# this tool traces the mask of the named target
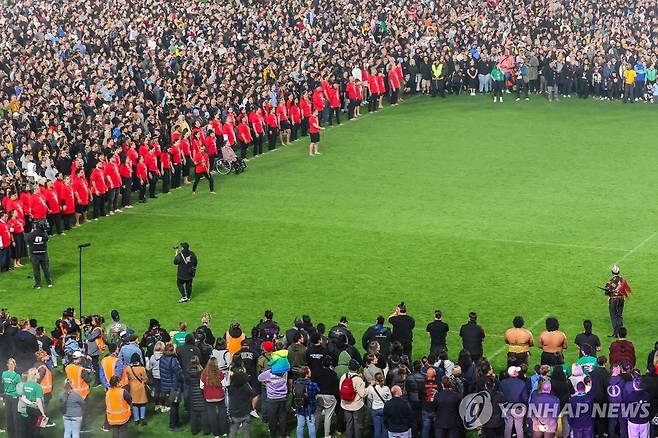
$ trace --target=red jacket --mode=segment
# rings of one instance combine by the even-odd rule
[[[329,101],[331,109],[332,108],[339,108],[340,106],[340,102],[339,91],[335,88],[331,87],[327,89],[327,92],[329,96]]]
[[[208,172],[209,168],[209,162],[208,155],[204,152],[197,152],[193,158],[195,166],[195,173],[200,174],[198,173],[203,173]]]
[[[50,214],[57,214],[61,212],[60,201],[57,194],[54,189],[46,189],[46,201],[48,208]]]
[[[303,98],[299,100],[299,105],[302,115],[303,118],[309,118],[312,113],[311,105],[309,101],[305,98]]]
[[[72,182],[73,189],[77,197],[76,202],[79,205],[85,206],[88,205],[89,201],[90,188],[88,183],[85,178],[76,178]]]
[[[244,122],[241,122],[237,127],[239,140],[240,139],[243,143],[250,143],[252,140],[251,133],[248,124]]]
[[[320,112],[323,111],[324,107],[324,99],[323,92],[321,91],[315,90],[312,97],[313,101],[313,107],[316,111]]]
[[[117,164],[111,161],[111,162],[106,163],[104,169],[103,169],[105,177],[108,188],[114,189],[121,186],[121,179],[118,168]]]
[[[30,195],[30,209],[31,217],[35,220],[41,219],[45,219],[47,215],[48,211],[48,207],[45,199],[40,193]]]
[[[98,169],[94,169],[90,176],[90,182],[91,190],[94,195],[102,195],[107,192],[107,188],[104,176],[103,171]]]
[[[137,163],[136,174],[138,178],[142,183],[146,181],[148,178],[148,170],[146,164],[143,162]]]
[[[10,225],[5,222],[0,220],[0,246],[2,249],[9,248],[11,245],[12,236],[10,230]]]
[[[75,204],[74,191],[71,185],[68,186],[64,184],[62,190],[61,198],[62,208],[62,214],[73,214],[75,211]]]
[[[264,122],[262,117],[261,116],[258,112],[254,111],[249,114],[249,120],[256,135],[260,135],[264,133],[264,125],[263,127]]]

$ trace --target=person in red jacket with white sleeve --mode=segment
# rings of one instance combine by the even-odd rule
[[[104,161],[98,161],[95,168],[91,173],[90,180],[91,192],[93,196],[93,219],[97,221],[99,216],[105,216],[105,207],[104,202],[107,189],[103,169]]]
[[[136,175],[139,186],[139,203],[146,203],[146,187],[148,180],[148,169],[143,156],[140,156],[136,169]]]
[[[76,174],[76,176],[72,183],[75,198],[76,208],[75,206],[76,211],[75,215],[76,223],[75,227],[80,227],[80,219],[82,218],[83,223],[88,221],[87,217],[88,205],[92,198],[91,192],[88,181],[86,179],[84,169],[79,169]]]
[[[38,222],[45,222],[48,212],[48,207],[46,201],[41,193],[39,186],[33,186],[32,193],[29,198],[29,209],[32,220],[33,227]]]
[[[389,68],[388,75],[389,84],[390,92],[390,105],[397,105],[400,86],[399,74],[396,68],[395,64],[391,63],[388,67]]]
[[[199,182],[204,176],[209,182],[209,188],[211,194],[215,194],[214,187],[214,181],[210,173],[209,163],[209,159],[204,146],[201,146],[195,153],[192,158],[194,163],[195,169],[195,178],[194,183],[192,189],[192,193],[196,195],[196,190]]]
[[[7,222],[8,220],[8,216],[7,212],[3,210],[0,214],[0,271],[5,272],[9,270],[10,249],[12,244],[12,236],[11,229]]]
[[[48,208],[47,220],[49,224],[49,233],[51,236],[56,229],[57,234],[64,234],[61,213],[61,205],[59,197],[54,188],[54,183],[51,181],[47,181],[44,193],[45,198]]]
[[[12,241],[11,256],[13,260],[13,267],[16,268],[22,267],[21,259],[27,254],[27,250],[24,231],[25,223],[19,210],[11,209],[9,211],[9,219],[7,223],[9,225],[12,236]]]
[[[61,213],[64,225],[64,230],[70,230],[73,217],[75,213],[75,197],[73,188],[71,180],[71,177],[67,175],[63,181],[63,185],[60,186],[60,202],[62,206],[62,210]]]

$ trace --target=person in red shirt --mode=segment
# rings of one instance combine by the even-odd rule
[[[39,186],[35,186],[32,191],[32,193],[29,198],[29,209],[32,220],[33,225],[38,222],[42,222],[46,220],[47,215],[48,211],[48,207],[45,199],[42,194]]]
[[[147,167],[148,171],[149,197],[154,199],[158,197],[155,194],[156,189],[159,175],[159,170],[157,161],[157,157],[155,148],[152,144],[144,156],[144,161]]]
[[[290,144],[291,129],[288,112],[287,106],[283,102],[279,102],[279,105],[276,107],[275,111],[279,121],[279,132],[281,143],[284,146]]]
[[[229,146],[233,147],[236,143],[236,138],[235,134],[234,127],[231,123],[225,123],[223,127],[223,137],[226,144],[227,142]]]
[[[105,216],[105,196],[107,191],[107,187],[103,171],[103,161],[98,161],[95,168],[91,173],[90,178],[91,191],[93,198],[93,219],[98,220],[99,216]]]
[[[171,160],[173,168],[172,175],[172,182],[171,186],[173,190],[181,186],[182,170],[183,164],[185,159],[183,155],[178,142],[176,142],[169,148],[169,155],[171,156]]]
[[[107,188],[107,210],[111,216],[115,212],[122,212],[118,207],[119,195],[119,191],[121,187],[121,179],[116,161],[118,158],[118,149],[110,160],[106,162],[103,168],[103,172]],[[117,159],[113,159],[116,155]]]
[[[201,146],[198,150],[193,157],[193,160],[195,168],[195,178],[194,183],[192,189],[192,193],[196,195],[196,190],[199,182],[204,176],[209,182],[209,188],[211,194],[215,194],[214,187],[214,181],[210,173],[209,163],[209,159],[207,154],[205,151],[205,147]]]
[[[264,137],[264,121],[260,109],[256,109],[249,114],[249,121],[251,125],[254,135],[253,136],[253,150],[254,156],[262,154],[262,145]]]
[[[25,223],[21,217],[19,211],[11,208],[8,215],[9,219],[7,223],[12,234],[12,239],[13,241],[11,249],[11,257],[13,260],[13,267],[16,268],[22,267],[21,259],[27,254],[27,250],[24,231]]]
[[[131,197],[133,181],[133,164],[130,158],[126,155],[121,161],[121,163],[119,166],[119,173],[121,177],[122,189],[122,207],[127,208],[132,208],[131,201]]]
[[[166,194],[170,192],[171,179],[172,173],[172,166],[171,157],[167,151],[161,151],[159,154],[160,170],[160,174],[162,178],[162,193]],[[213,142],[214,144],[214,133],[211,132]]]
[[[308,93],[305,91],[299,101],[299,105],[301,112],[301,118],[302,116],[300,127],[301,125],[301,135],[306,136],[308,131],[309,123],[309,119],[312,113],[312,108],[308,97]]]
[[[182,154],[184,158],[182,162],[182,170],[183,184],[189,184],[189,178],[191,159],[191,145],[189,135],[187,130],[183,133],[187,135],[179,142],[179,146],[181,150]]]
[[[398,97],[400,85],[400,81],[398,75],[395,64],[391,63],[388,67],[389,68],[388,77],[390,93],[390,104],[394,106],[398,104]]]
[[[370,97],[368,103],[368,111],[371,112],[377,111],[379,108],[378,104],[380,92],[378,84],[378,79],[376,69],[372,68],[370,76],[369,74],[367,84],[369,89]]]
[[[246,158],[249,144],[252,142],[252,138],[251,133],[248,122],[246,116],[240,117],[240,122],[237,127],[239,146],[240,144],[240,158],[244,160]]]
[[[62,210],[61,212],[65,230],[71,230],[71,223],[75,213],[75,199],[74,192],[71,181],[71,177],[67,175],[63,180],[63,184],[61,190],[60,201],[62,206]]]
[[[10,252],[13,242],[11,229],[7,222],[8,220],[8,215],[6,211],[2,210],[0,213],[0,272],[5,272],[9,270],[10,264]]]
[[[43,193],[48,207],[47,221],[48,221],[50,230],[49,234],[52,235],[53,230],[56,230],[57,234],[63,234],[63,226],[61,214],[61,206],[59,197],[54,189],[54,185],[52,181],[47,181],[46,188]]]
[[[299,105],[298,98],[294,97],[289,100],[289,111],[291,127],[291,141],[297,140],[298,136],[298,130],[300,126],[301,120],[301,111]]]
[[[333,125],[334,116],[337,125],[340,125],[340,109],[341,105],[340,96],[340,88],[339,83],[336,82],[333,87],[328,87],[327,91],[330,108],[329,115],[329,125]]]
[[[384,72],[380,70],[378,75],[377,76],[377,84],[379,95],[378,107],[379,109],[383,108],[383,100],[384,96],[386,93],[386,84]]]
[[[140,156],[136,169],[136,175],[139,187],[139,203],[146,203],[146,187],[148,179],[148,169],[144,159],[145,158]]]
[[[88,221],[87,216],[88,205],[92,198],[91,191],[88,182],[85,177],[84,169],[79,169],[77,172],[76,177],[73,181],[73,188],[75,197],[76,209],[75,220],[76,218],[76,227],[80,227],[80,219],[82,218],[83,223]]]
[[[346,92],[348,100],[348,119],[356,118],[356,109],[359,104],[359,96],[360,94],[358,90],[359,85],[356,83],[356,79],[352,76],[350,76],[349,81],[346,86]]]
[[[320,124],[317,110],[314,109],[312,114],[309,120],[309,127],[310,137],[311,141],[309,145],[309,155],[312,156],[321,154],[318,151],[318,147],[320,139],[320,131],[326,129],[322,127],[321,128]]]
[[[276,146],[276,142],[279,125],[279,121],[274,108],[271,108],[265,118],[265,121],[268,126],[268,150],[274,150]]]

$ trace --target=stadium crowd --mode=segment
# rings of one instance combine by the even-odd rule
[[[658,436],[658,342],[645,360],[638,357],[624,327],[608,347],[603,345],[588,320],[573,341],[579,357],[573,364],[565,363],[563,351],[571,344],[555,317],[546,318],[546,328],[537,338],[524,327],[524,319],[517,315],[504,335],[508,360],[505,368],[495,370],[483,349],[485,332],[473,311],[459,330],[461,345],[448,345],[447,338],[450,329],[439,309],[424,329],[430,340],[429,352],[414,348],[415,321],[402,302],[388,318],[381,316],[361,334],[353,333],[344,315],[334,327],[314,323],[309,315],[295,318],[290,329],[280,326],[269,309],[252,329],[244,329],[236,319],[216,335],[209,313],[202,315],[199,327],[181,322],[173,331],[165,330],[155,318],[143,322],[146,331],[139,333],[112,311],[107,325],[100,314],[77,320],[73,309],[66,309],[49,332],[34,319],[19,319],[3,308],[0,318],[0,356],[5,427],[10,438],[39,436],[40,429],[51,426],[59,404],[66,437],[77,437],[80,431],[90,430],[90,422],[105,419],[101,430],[125,437],[132,418],[132,437],[155,416],[167,414],[171,433],[181,431],[185,418],[192,434],[235,437],[240,431],[248,438],[252,422],[261,421],[267,425],[271,437],[287,437],[294,418],[298,438],[339,435],[360,438],[370,426],[375,438],[441,437],[464,438],[467,428],[477,427],[483,437],[584,438],[652,438]],[[474,393],[485,394],[492,406],[489,417],[471,418],[472,410],[459,404]],[[539,363],[535,364],[533,350],[541,351]],[[593,405],[608,406],[606,410],[595,410]],[[96,398],[103,400],[100,406],[89,401]],[[636,406],[631,411],[620,406]]]
[[[89,209],[93,220],[131,208],[131,193],[138,190],[140,203],[157,196],[159,183],[164,194],[194,179],[194,192],[200,179],[207,178],[214,193],[212,169],[216,157],[224,156],[239,173],[251,147],[252,156],[310,134],[309,155],[316,156],[321,125],[340,123],[340,119],[359,117],[362,108],[377,112],[386,96],[394,106],[406,92],[446,97],[446,93],[492,93],[494,100],[502,102],[504,93],[516,93],[517,101],[533,93],[545,93],[549,100],[575,95],[632,102],[657,96],[658,19],[655,0],[629,4],[616,0],[595,3],[587,0],[418,2],[376,0],[368,3],[320,0],[266,4],[252,0],[229,2],[90,1],[78,0],[56,3],[37,0],[1,3],[0,92],[3,142],[0,146],[0,270],[19,268],[26,251],[23,234],[36,221],[48,221],[51,232],[59,234],[86,221]]]

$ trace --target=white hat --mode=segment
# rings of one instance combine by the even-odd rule
[[[517,377],[519,373],[521,370],[521,368],[517,366],[510,366],[507,371],[507,374],[511,377]]]
[[[614,264],[611,268],[611,270],[612,274],[617,275],[620,273],[620,269],[619,266],[615,265]]]
[[[72,355],[74,359],[81,358],[83,356],[82,352],[78,351],[74,351]]]

